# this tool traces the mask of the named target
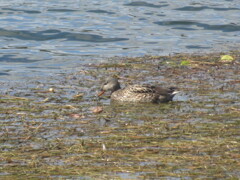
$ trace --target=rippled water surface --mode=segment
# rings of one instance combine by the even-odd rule
[[[15,79],[19,77],[24,78],[44,75],[61,70],[68,70],[73,68],[82,64],[106,61],[108,57],[119,56],[140,56],[148,54],[153,54],[157,55],[182,52],[193,53],[207,52],[228,50],[239,47],[240,39],[240,4],[238,0],[228,0],[210,1],[202,0],[194,1],[190,0],[182,1],[132,1],[128,0],[122,1],[109,0],[101,1],[96,0],[90,1],[75,0],[45,1],[21,0],[16,0],[12,1],[1,1],[0,14],[0,40],[1,44],[0,53],[0,79]]]

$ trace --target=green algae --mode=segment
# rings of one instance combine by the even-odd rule
[[[240,164],[240,132],[239,71],[239,52],[229,52],[235,61],[229,64],[219,62],[222,54],[196,55],[181,54],[169,56],[149,56],[134,58],[127,58],[116,60],[112,63],[98,64],[87,66],[73,74],[62,74],[48,79],[51,84],[47,82],[29,82],[33,88],[19,86],[21,90],[8,91],[0,96],[0,122],[0,158],[1,162],[0,173],[0,178],[7,179],[40,179],[44,178],[51,179],[164,179],[238,179],[240,176],[238,168]],[[145,83],[163,84],[163,86],[178,86],[182,92],[172,102],[165,104],[125,104],[113,103],[106,97],[99,100],[96,94],[104,77],[118,75],[122,84]],[[103,107],[103,112],[99,114],[92,113],[91,108],[97,106]],[[186,60],[191,63],[186,65],[180,64]],[[46,88],[36,87],[42,83]],[[5,89],[11,88],[6,85]],[[51,87],[55,91],[50,91]]]

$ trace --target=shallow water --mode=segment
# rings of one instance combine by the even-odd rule
[[[169,54],[183,52],[192,53],[194,52],[199,53],[213,51],[223,51],[239,47],[240,38],[240,26],[239,22],[240,16],[239,10],[240,4],[238,0],[227,1],[223,0],[211,2],[203,0],[197,1],[182,1],[176,2],[158,1],[154,0],[150,2],[144,1],[84,1],[80,0],[76,1],[71,0],[51,1],[15,0],[10,2],[7,1],[1,2],[0,15],[0,40],[1,44],[0,53],[0,79],[7,80],[26,79],[40,77],[46,77],[46,75],[53,74],[61,70],[65,71],[69,71],[82,64],[111,61],[107,58],[115,56],[140,56],[148,54],[156,55]]]
[[[7,179],[14,179],[21,174],[24,179],[49,177],[55,179],[59,178],[76,179],[155,179],[163,178],[168,179],[195,179],[203,177],[207,179],[222,179],[231,178],[239,179],[239,136],[239,115],[240,110],[239,91],[240,86],[239,79],[239,53],[232,54],[236,61],[231,63],[219,63],[220,54],[201,57],[197,56],[172,56],[164,57],[148,56],[141,58],[115,59],[119,64],[95,64],[83,66],[75,72],[60,73],[44,78],[39,77],[34,79],[21,82],[6,81],[1,83],[0,108],[0,156],[1,162],[0,177]],[[182,93],[176,95],[173,102],[161,104],[132,104],[111,102],[107,94],[100,99],[96,95],[106,75],[119,75],[122,86],[133,83],[148,83],[166,86],[178,86]],[[187,66],[180,66],[182,59],[188,59],[192,62]],[[101,113],[93,113],[93,109],[99,106],[103,109]]]

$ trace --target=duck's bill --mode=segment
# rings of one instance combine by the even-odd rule
[[[102,96],[105,92],[106,91],[100,91],[102,92],[98,93],[98,96]]]
[[[173,95],[174,95],[180,92],[180,91],[175,90],[172,94]]]

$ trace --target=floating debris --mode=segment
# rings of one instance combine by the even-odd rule
[[[234,61],[234,58],[232,56],[228,55],[222,55],[220,61],[220,62],[224,62],[227,63],[225,62],[229,63]]]
[[[103,111],[103,107],[98,106],[96,107],[92,107],[91,109],[93,113],[97,114],[102,112]]]

